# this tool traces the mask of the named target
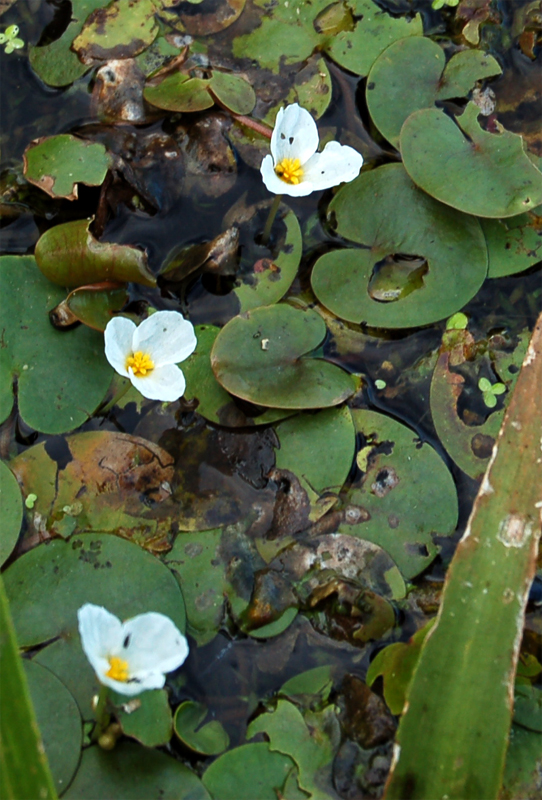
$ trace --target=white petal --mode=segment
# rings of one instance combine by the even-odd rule
[[[159,613],[151,612],[134,617],[123,624],[123,648],[117,655],[128,662],[131,677],[138,677],[150,679],[151,673],[165,673],[174,670],[184,662],[188,654],[188,644],[186,639],[169,618]]]
[[[153,400],[159,400],[163,402],[172,402],[180,398],[184,393],[186,386],[186,382],[183,374],[180,368],[173,364],[168,364],[154,369],[144,377],[136,377],[130,368],[130,379],[132,383],[144,397]]]
[[[86,604],[78,610],[78,620],[82,646],[88,659],[99,678],[103,683],[103,675],[109,668],[108,656],[116,651],[122,644],[122,625],[119,619],[102,607],[91,604]]]
[[[178,312],[174,311],[159,311],[149,317],[138,326],[133,338],[133,345],[134,351],[141,351],[150,355],[156,367],[160,367],[167,364],[175,364],[186,359],[195,349],[197,342],[193,325]]]
[[[116,371],[125,377],[130,377],[126,368],[126,359],[132,354],[132,341],[136,326],[132,321],[124,317],[115,317],[108,322],[104,333],[106,358]]]
[[[286,194],[292,196],[305,196],[310,194],[314,189],[313,185],[303,181],[296,185],[287,183],[278,177],[275,172],[273,158],[268,154],[263,160],[260,169],[263,181],[268,190],[276,194]]]
[[[130,696],[138,695],[143,691],[151,689],[163,688],[165,681],[165,677],[163,673],[152,673],[144,677],[138,676],[136,680],[132,680],[125,682],[115,680],[105,675],[99,676],[101,683],[111,688],[118,693]]]
[[[350,181],[357,177],[363,163],[363,157],[355,150],[348,146],[343,146],[336,142],[329,142],[322,153],[316,153],[306,164],[304,170],[304,178],[312,184],[314,189],[321,190],[335,186],[341,183]]]
[[[279,110],[271,140],[271,151],[276,165],[281,162],[284,158],[299,159],[302,165],[315,153],[318,147],[319,139],[317,125],[309,112],[296,103]]]

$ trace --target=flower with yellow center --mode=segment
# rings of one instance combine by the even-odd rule
[[[260,169],[264,183],[268,190],[276,194],[286,194],[292,196],[305,196],[317,190],[323,190],[354,179],[359,174],[363,161],[362,155],[352,148],[332,141],[327,144],[322,152],[317,152],[319,141],[318,129],[310,113],[296,103],[279,110],[271,139],[271,154],[264,157]]]
[[[83,649],[100,682],[122,694],[132,696],[148,689],[162,688],[165,682],[165,674],[176,669],[183,663],[189,653],[186,639],[169,618],[159,613],[151,612],[136,616],[122,623],[118,618],[99,605],[86,604],[78,610],[79,630]]]
[[[128,378],[145,398],[164,401],[175,401],[184,394],[186,383],[181,369],[176,365],[187,358],[194,350],[197,342],[193,326],[178,311],[158,311],[137,326],[129,319],[122,317],[115,317],[108,323],[104,333],[106,358],[118,373]]]

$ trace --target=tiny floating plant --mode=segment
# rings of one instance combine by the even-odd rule
[[[25,44],[24,40],[18,38],[19,28],[17,25],[10,25],[5,31],[4,33],[0,33],[0,45],[4,45],[5,54],[10,54],[15,50],[23,48]]]
[[[263,242],[266,243],[283,194],[297,197],[306,196],[315,191],[328,189],[343,182],[349,182],[358,176],[363,164],[363,156],[354,149],[334,141],[328,142],[322,152],[317,152],[319,141],[317,125],[309,112],[295,103],[279,110],[271,139],[271,153],[264,157],[260,169],[264,184],[269,191],[277,195],[271,209],[263,234]]]
[[[493,384],[486,378],[482,376],[478,383],[478,387],[482,393],[485,405],[489,408],[494,408],[497,403],[497,396],[506,392],[506,386],[500,382]]]

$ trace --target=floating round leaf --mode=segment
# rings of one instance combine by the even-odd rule
[[[487,251],[479,220],[461,214],[434,200],[414,186],[401,164],[390,164],[365,173],[339,191],[330,203],[328,216],[339,234],[360,244],[362,248],[336,250],[325,254],[316,263],[310,280],[315,294],[324,305],[343,319],[376,327],[398,328],[422,325],[448,317],[467,303],[479,289],[487,273]]]
[[[65,324],[71,324],[75,321],[79,321],[92,328],[103,332],[108,323],[115,313],[121,311],[128,301],[129,297],[126,287],[109,281],[80,287],[72,291],[68,297],[50,314],[54,325],[58,324],[53,320],[53,314],[65,313],[68,320]]]
[[[307,523],[316,521],[334,505],[351,468],[355,450],[355,429],[349,409],[346,406],[340,409],[332,408],[313,414],[300,414],[281,423],[276,428],[279,445],[276,454],[276,468],[283,470],[288,470],[297,476],[309,499],[311,507]],[[325,452],[325,458],[320,457]]]
[[[230,73],[226,73],[215,70],[210,81],[209,86],[210,91],[221,104],[234,113],[244,115],[249,114],[253,109],[256,102],[256,95],[251,85],[243,77]]]
[[[402,128],[400,142],[405,168],[414,182],[433,197],[468,214],[493,218],[506,218],[526,212],[542,203],[542,175],[525,153],[521,136],[504,130],[497,134],[485,132],[478,123],[479,107],[472,101],[455,121],[439,109],[424,109],[411,114]]]
[[[163,563],[136,545],[112,535],[84,534],[67,542],[56,539],[35,548],[18,559],[3,574],[20,647],[29,647],[50,642],[38,652],[36,660],[56,674],[76,699],[84,717],[89,717],[91,699],[97,688],[97,679],[81,647],[77,621],[77,610],[87,602],[105,606],[121,619],[126,619],[151,610],[167,615],[181,631],[185,631],[185,610],[181,592],[175,578]]]
[[[49,322],[48,313],[64,297],[64,292],[51,284],[39,271],[33,257],[5,256],[0,259],[0,294],[2,298],[0,313],[0,327],[3,331],[3,346],[0,350],[0,422],[7,418],[13,403],[13,385],[16,377],[19,412],[29,426],[46,433],[61,433],[75,428],[87,420],[103,399],[111,379],[111,372],[103,353],[103,336],[83,326],[68,332],[58,332]]]
[[[133,743],[122,741],[111,751],[105,751],[97,746],[86,748],[83,753],[80,766],[73,782],[63,796],[67,800],[96,800],[96,798],[121,798],[125,800],[202,800],[213,800],[196,774],[178,760],[161,752]]]
[[[363,437],[358,461],[362,474],[353,484],[344,497],[345,522],[339,527],[339,532],[357,536],[377,544],[388,552],[406,578],[411,578],[423,570],[435,557],[438,551],[432,541],[432,533],[444,536],[453,533],[457,522],[458,507],[456,490],[452,477],[442,460],[428,444],[420,442],[413,430],[386,416],[369,410],[353,410],[352,415],[357,430]]]
[[[133,700],[133,706],[128,706],[128,710],[124,707],[129,699],[124,695],[114,692],[110,692],[110,698],[115,707],[115,714],[125,735],[134,738],[146,747],[155,747],[167,745],[172,735],[172,718],[167,689],[155,689],[141,693],[137,700]]]
[[[497,278],[515,274],[523,271],[534,265],[542,259],[542,231],[534,214],[521,214],[510,219],[502,220],[482,219],[481,223],[488,247],[489,259],[488,278]]]
[[[165,110],[177,112],[194,112],[204,110],[214,105],[214,101],[207,90],[210,85],[210,81],[202,78],[192,78],[188,75],[180,72],[176,72],[167,76],[158,83],[152,83],[146,86],[144,93],[145,100],[155,106]]]
[[[0,507],[2,511],[2,525],[0,531],[0,566],[6,560],[13,550],[19,536],[23,515],[23,505],[21,493],[18,483],[13,473],[4,462],[0,460]]]
[[[110,158],[104,145],[83,140],[68,134],[61,135],[37,139],[27,147],[23,156],[24,162],[24,175],[28,181],[42,189],[54,198],[78,199],[77,183],[95,186],[102,184],[110,164]]]
[[[430,39],[422,36],[410,36],[394,43],[383,52],[374,63],[368,76],[366,94],[369,111],[372,119],[379,130],[394,146],[398,147],[402,125],[410,114],[420,109],[433,107],[436,100],[451,97],[462,97],[468,93],[478,79],[501,73],[501,69],[495,59],[478,51],[463,51],[454,55],[444,69],[445,57],[443,49]]]
[[[195,752],[205,755],[218,755],[229,747],[229,737],[220,722],[212,720],[203,725],[202,724],[208,715],[208,709],[200,703],[188,700],[184,702],[177,708],[174,719],[174,730],[179,739],[188,747]]]
[[[272,751],[266,742],[243,745],[225,753],[210,765],[203,774],[202,781],[215,800],[260,800],[276,800],[278,793],[282,788],[288,774],[294,766],[294,762],[286,755]]]
[[[255,309],[228,322],[216,338],[211,355],[211,364],[216,378],[226,390],[238,397],[258,405],[287,409],[301,409],[327,407],[339,404],[354,392],[354,383],[349,375],[331,363],[309,356],[325,338],[326,326],[321,316],[311,309],[300,310],[288,305],[277,305]]]
[[[54,283],[66,287],[76,287],[106,281],[121,283],[130,281],[153,287],[157,283],[148,267],[146,253],[133,246],[98,241],[89,230],[92,219],[69,222],[52,227],[41,236],[35,248],[35,256],[37,264],[45,276]]]
[[[50,671],[36,662],[25,659],[23,663],[29,690],[46,754],[57,791],[61,794],[70,783],[79,763],[83,735],[81,714],[74,698],[60,680]]]
[[[189,401],[195,399],[198,403],[196,408],[197,412],[210,421],[228,427],[243,427],[270,423],[288,416],[292,412],[282,409],[263,409],[254,408],[252,415],[246,409],[242,409],[232,396],[218,382],[211,367],[211,350],[220,329],[214,326],[202,325],[195,328],[198,343],[195,351],[183,364],[183,372],[187,382],[184,398]]]
[[[157,35],[159,28],[154,16],[156,9],[155,0],[140,0],[136,3],[131,0],[113,0],[104,10],[94,11],[87,17],[80,33],[73,41],[72,48],[85,65],[115,59],[125,59],[134,57],[152,43]]]
[[[361,76],[367,75],[377,57],[390,45],[395,41],[404,37],[423,36],[423,25],[419,13],[411,20],[401,17],[393,17],[370,0],[352,0],[349,4],[355,17],[358,21],[354,30],[339,32],[333,37],[327,48],[328,55],[342,67]]]

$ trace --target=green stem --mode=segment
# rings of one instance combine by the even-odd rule
[[[274,200],[271,206],[267,220],[264,229],[262,236],[262,245],[267,246],[273,224],[274,223],[283,195],[276,195]]]
[[[128,391],[132,386],[131,382],[127,379],[123,379],[123,382],[119,385],[114,387],[114,393],[112,399],[99,409],[99,413],[103,415],[107,414],[118,402]]]
[[[107,703],[109,691],[108,687],[102,684],[98,695],[98,699],[95,711],[96,724],[93,730],[91,737],[92,741],[97,741],[101,735],[105,732],[110,720],[110,716],[107,710]]]

